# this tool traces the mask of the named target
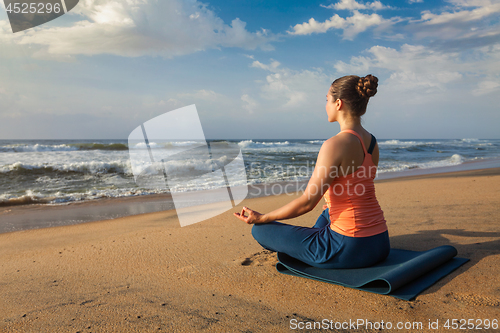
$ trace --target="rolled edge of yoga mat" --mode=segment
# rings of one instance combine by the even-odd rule
[[[279,273],[291,276],[305,278],[337,285],[342,286],[348,288],[358,289],[375,293],[380,294],[387,294],[387,290],[389,290],[390,286],[388,282],[384,280],[379,280],[377,279],[372,281],[372,286],[368,288],[354,286],[337,281],[325,278],[315,275],[306,273],[289,266],[281,262],[278,262],[275,267]],[[293,259],[297,261],[299,260]]]
[[[374,268],[385,263],[385,261],[373,266],[359,269],[333,270],[321,269],[312,267],[283,253],[278,253],[279,262],[276,267],[279,273],[313,279],[319,281],[331,283],[348,287],[355,288],[382,294],[389,294],[395,290],[410,283],[450,260],[457,254],[456,248],[446,245],[423,252],[412,251],[396,249],[392,249],[389,257],[393,260],[397,257],[402,255],[406,258],[409,254],[412,258],[405,261],[390,269],[360,283],[349,283],[343,278],[337,279],[324,273],[335,271],[358,271],[361,275],[363,270]]]
[[[389,295],[397,298],[409,301],[415,298],[422,292],[433,285],[438,281],[452,272],[470,260],[470,259],[454,257],[445,263],[430,271],[421,276],[405,285],[390,293]]]
[[[458,254],[457,249],[449,245],[443,245],[421,253],[414,258],[407,261],[401,264],[397,267],[383,274],[376,279],[368,282],[367,284],[376,280],[385,280],[389,285],[389,290],[384,294],[387,294],[403,286],[436,268],[450,260]]]
[[[377,277],[370,279],[366,279],[361,283],[348,283],[345,277],[336,277],[328,276],[328,273],[333,272],[347,272],[345,271],[357,272],[362,275],[362,271],[371,268],[341,269],[331,269],[317,268],[304,263],[284,253],[278,252],[277,254],[279,262],[276,265],[276,270],[280,273],[292,276],[300,277],[342,286],[349,288],[359,289],[380,294],[387,294],[391,289],[390,283],[384,279],[380,279]]]

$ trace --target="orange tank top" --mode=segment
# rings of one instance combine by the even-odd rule
[[[377,166],[372,162],[372,155],[367,152],[363,141],[359,134],[352,130],[345,130],[339,133],[348,132],[358,137],[361,142],[364,153],[364,159],[362,164],[353,174],[351,170],[339,170],[339,176],[335,178],[327,191],[323,196],[328,206],[331,223],[330,228],[336,232],[346,236],[355,237],[366,237],[375,235],[387,231],[387,226],[383,213],[375,195],[374,179],[376,175]],[[344,175],[351,171],[351,173],[345,176]]]

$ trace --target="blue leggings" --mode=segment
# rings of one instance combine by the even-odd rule
[[[358,268],[371,266],[383,260],[388,256],[390,249],[388,231],[373,236],[365,237],[351,237],[342,235],[330,229],[330,220],[328,208],[319,217],[312,228],[295,226],[274,221],[266,224],[255,224],[252,229],[252,234],[256,241],[265,248],[272,251],[284,253],[312,266],[320,268]]]

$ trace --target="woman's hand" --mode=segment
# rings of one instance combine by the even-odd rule
[[[322,209],[323,207],[323,211],[324,210],[328,208],[328,205],[324,204],[326,205],[323,205]]]
[[[263,218],[264,214],[262,214],[256,211],[250,209],[246,207],[243,207],[241,213],[233,213],[236,217],[248,224],[252,224],[265,223],[265,221],[263,221]],[[245,216],[245,211],[248,215],[249,216]]]

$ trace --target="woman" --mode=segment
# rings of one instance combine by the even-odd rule
[[[377,201],[373,182],[379,158],[379,151],[375,138],[362,127],[360,118],[366,111],[368,100],[377,93],[378,79],[370,74],[362,78],[352,75],[339,78],[333,82],[327,95],[326,110],[329,122],[339,122],[341,130],[337,135],[325,141],[320,150],[313,174],[304,193],[298,198],[278,209],[266,214],[262,214],[246,207],[234,215],[248,224],[253,224],[252,233],[254,237],[264,248],[285,253],[310,265],[321,268],[357,268],[371,266],[385,259],[390,251],[389,237],[383,213]],[[327,204],[312,229],[280,223],[275,221],[293,218],[309,212],[316,206],[323,196]]]

